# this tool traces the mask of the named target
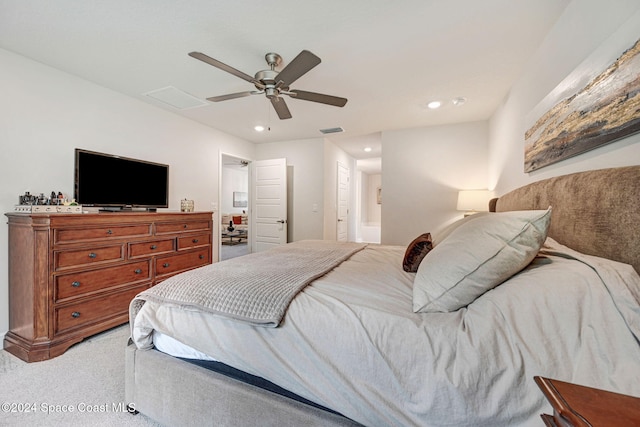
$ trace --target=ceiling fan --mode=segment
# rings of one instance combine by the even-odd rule
[[[207,98],[208,101],[217,102],[259,94],[265,94],[270,100],[277,114],[280,119],[288,119],[292,117],[287,105],[281,95],[286,95],[295,99],[316,102],[333,106],[342,107],[347,103],[348,99],[329,95],[300,90],[290,89],[290,85],[321,62],[320,58],[305,49],[280,71],[274,69],[282,63],[282,57],[276,53],[266,53],[265,59],[271,69],[258,71],[253,77],[200,52],[191,52],[187,55],[199,60],[236,76],[253,84],[257,90],[240,92]]]

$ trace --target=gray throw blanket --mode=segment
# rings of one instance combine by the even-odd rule
[[[315,279],[327,273],[355,253],[364,248],[367,244],[313,240],[306,240],[276,247],[267,251],[252,254],[209,265],[174,276],[154,287],[144,291],[135,297],[130,306],[130,315],[132,320],[146,301],[171,304],[188,309],[197,309],[262,326],[277,327],[282,320],[290,303],[297,293]]]

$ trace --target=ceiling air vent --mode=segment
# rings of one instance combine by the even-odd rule
[[[159,89],[143,94],[146,96],[154,99],[177,109],[184,110],[208,105],[208,103],[194,96],[180,90],[174,87],[169,86],[164,88]]]
[[[344,132],[344,129],[341,127],[336,127],[332,128],[320,129],[320,131],[321,133],[326,134],[339,133]]]

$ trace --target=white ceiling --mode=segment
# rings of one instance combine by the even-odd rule
[[[83,1],[73,0],[0,0],[0,47],[255,143],[322,137],[319,129],[341,126],[346,132],[327,136],[357,158],[379,157],[380,131],[488,119],[505,95],[570,0],[289,0],[136,0]],[[284,97],[294,118],[280,121],[263,94],[218,103],[202,102],[203,106],[180,110],[147,97],[146,93],[171,86],[203,100],[208,97],[254,89],[252,84],[188,56],[187,52],[200,51],[250,75],[268,67],[263,56],[270,51],[282,55],[284,66],[305,48],[320,57],[323,62],[296,81],[291,88],[342,96],[349,100],[345,107],[340,108]],[[435,111],[425,108],[427,101],[442,100],[445,106]],[[452,106],[451,99],[462,96],[468,99],[463,106]],[[258,134],[252,129],[258,123],[271,129]],[[370,154],[361,151],[367,144],[375,148]]]

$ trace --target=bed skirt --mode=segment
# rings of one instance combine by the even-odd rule
[[[138,411],[164,425],[199,426],[203,425],[234,426],[329,426],[356,427],[361,425],[337,414],[319,409],[239,381],[154,350],[139,350],[130,342],[126,347],[125,388],[125,400]]]

